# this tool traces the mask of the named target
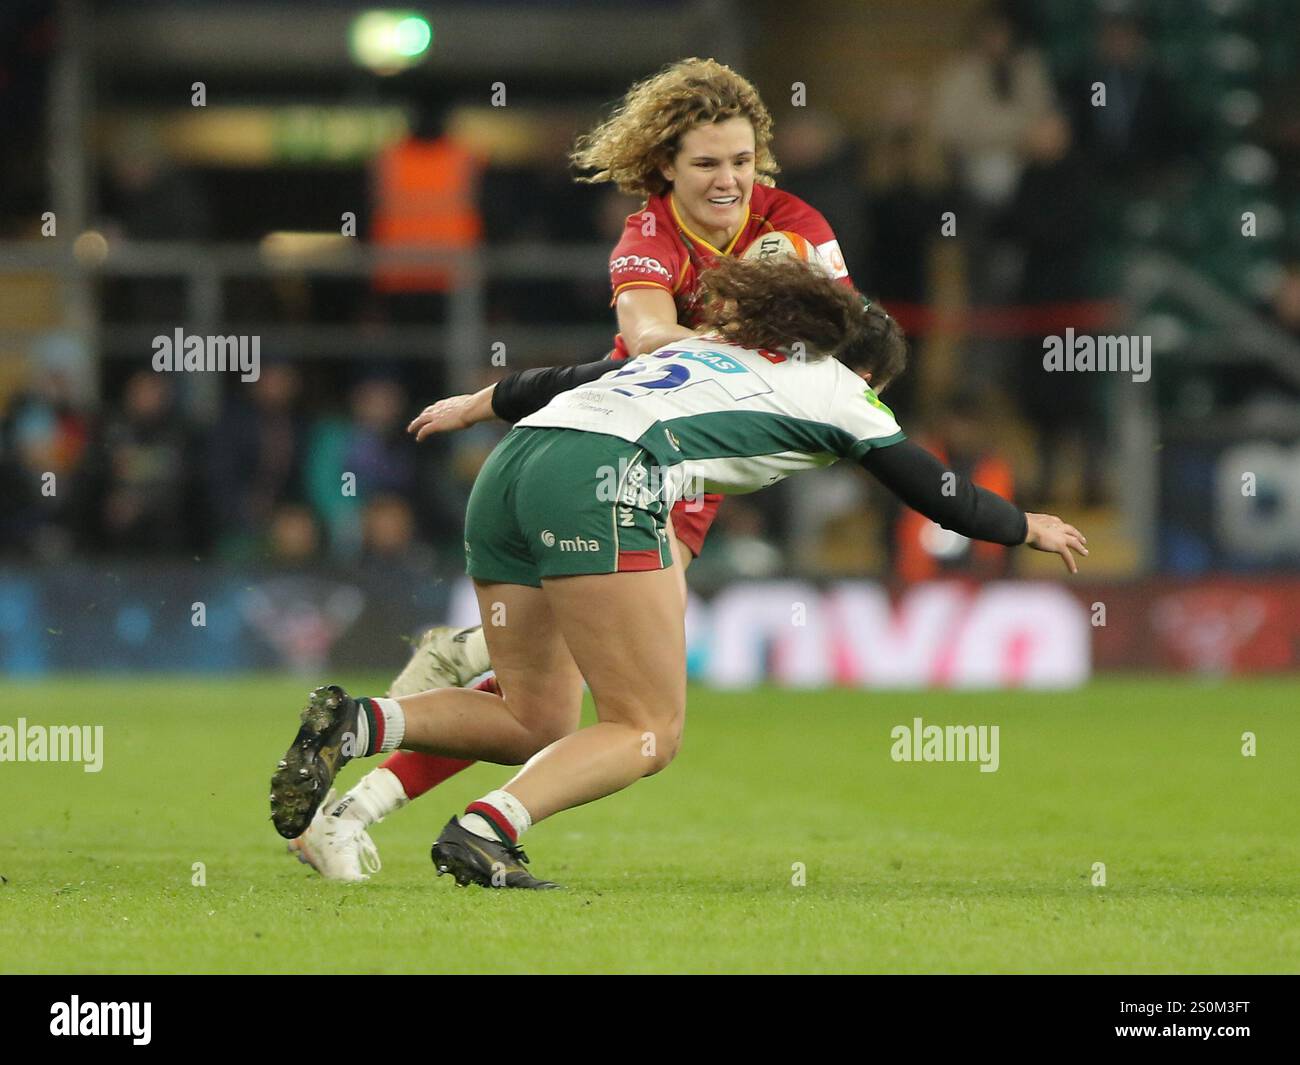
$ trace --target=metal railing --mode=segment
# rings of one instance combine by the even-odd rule
[[[96,357],[105,349],[140,346],[142,359],[149,354],[148,337],[179,327],[202,336],[226,332],[226,283],[236,279],[349,278],[365,285],[380,267],[417,266],[445,269],[456,279],[447,293],[445,324],[420,325],[331,324],[240,321],[239,332],[262,337],[263,354],[288,353],[340,358],[362,354],[419,358],[438,350],[445,356],[451,388],[467,388],[504,343],[507,365],[525,365],[537,361],[574,361],[597,356],[611,346],[615,329],[612,314],[607,321],[575,326],[515,324],[487,329],[487,281],[605,282],[608,250],[598,245],[557,247],[539,243],[523,243],[468,252],[448,252],[379,248],[345,238],[320,253],[285,256],[258,244],[115,241],[93,263],[75,255],[70,241],[58,237],[41,241],[0,242],[0,285],[6,277],[48,274],[58,281],[65,310],[72,306],[87,308],[89,315],[63,314],[60,328],[80,334]],[[92,282],[97,278],[178,279],[185,285],[184,315],[181,321],[109,325],[100,319]],[[0,338],[13,345],[50,331],[50,325],[0,329]]]

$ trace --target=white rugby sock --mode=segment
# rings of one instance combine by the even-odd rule
[[[372,825],[409,802],[399,778],[389,770],[381,766],[373,770],[364,777],[332,808],[327,811],[328,815],[345,817],[361,821],[366,826]]]

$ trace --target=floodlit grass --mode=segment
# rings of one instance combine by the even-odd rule
[[[73,679],[9,686],[1,723],[104,724],[105,768],[95,775],[76,765],[0,763],[0,876],[0,970],[11,972],[1300,972],[1300,682],[1291,679],[1207,685],[1161,680],[1103,681],[1073,693],[691,692],[683,753],[669,770],[616,796],[544,821],[525,840],[536,874],[563,882],[563,893],[464,891],[433,874],[428,846],[449,815],[511,774],[501,767],[477,765],[372,830],[385,868],[364,886],[326,883],[287,856],[268,819],[268,777],[294,732],[306,684],[277,678]],[[1001,768],[982,774],[976,764],[895,763],[889,729],[917,717],[927,724],[998,725]],[[385,678],[370,676],[352,690],[382,692]],[[1257,735],[1257,756],[1240,753],[1245,730]],[[374,760],[347,767],[346,787]],[[1096,862],[1105,863],[1105,887],[1093,886]],[[194,863],[203,863],[207,885],[195,886]]]

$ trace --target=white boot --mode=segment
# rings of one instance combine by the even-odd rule
[[[348,882],[361,882],[369,879],[369,874],[379,872],[381,865],[377,849],[362,822],[352,818],[331,816],[327,811],[336,807],[335,794],[332,789],[317,811],[307,830],[301,836],[287,843],[288,850],[296,855],[299,861],[313,867],[323,878]]]
[[[390,687],[389,696],[397,698],[437,688],[462,687],[491,668],[481,625],[463,629],[441,626],[432,628],[422,635],[409,661]]]

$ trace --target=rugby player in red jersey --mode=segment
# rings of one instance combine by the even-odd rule
[[[628,216],[624,231],[610,258],[610,277],[619,330],[610,360],[641,356],[694,333],[703,313],[698,303],[700,272],[719,256],[742,256],[767,234],[795,233],[832,278],[853,287],[835,236],[822,214],[796,196],[773,187],[777,166],[771,150],[772,119],[752,83],[714,59],[681,60],[633,86],[608,118],[578,140],[571,159],[583,183],[612,183],[623,192],[646,198],[641,209]],[[399,750],[339,800],[326,799],[308,830],[288,848],[329,879],[363,880],[379,868],[378,853],[365,829],[473,762]],[[428,631],[389,690],[397,698],[433,688],[464,686],[491,668],[481,627],[458,630],[442,627]],[[525,371],[471,396],[452,397],[434,406],[430,431],[453,430],[498,415],[513,421],[579,380],[548,371]],[[678,578],[700,552],[722,496],[709,494],[683,500],[673,507],[671,525]],[[491,678],[477,686],[495,693]],[[586,367],[573,368],[591,379]]]

